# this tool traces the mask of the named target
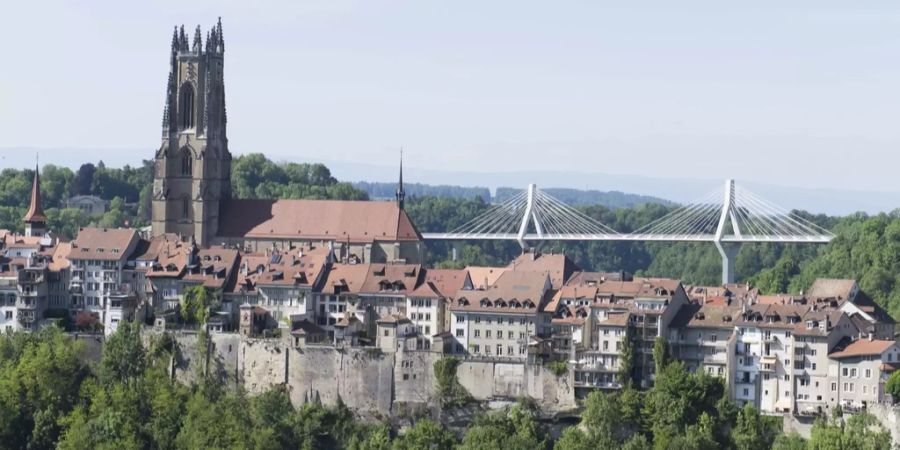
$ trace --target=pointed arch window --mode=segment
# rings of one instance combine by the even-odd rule
[[[191,152],[188,148],[182,148],[181,157],[181,169],[182,175],[187,176],[192,176],[192,162],[193,160]]]
[[[190,199],[186,196],[182,198],[182,217],[186,219],[190,217]]]
[[[180,130],[190,129],[194,127],[194,89],[190,83],[184,83],[181,89],[179,101],[179,120]]]

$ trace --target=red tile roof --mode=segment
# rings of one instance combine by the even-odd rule
[[[858,356],[879,355],[897,343],[892,340],[872,340],[860,339],[852,342],[843,349],[829,354],[829,358],[838,359]]]
[[[552,286],[556,289],[561,288],[572,275],[574,273],[579,270],[578,266],[564,254],[543,254],[531,252],[527,252],[522,254],[510,263],[508,270],[528,272],[538,272],[543,273],[549,276]]]
[[[227,237],[270,238],[345,241],[371,243],[377,241],[417,241],[423,239],[404,210],[400,209],[395,202],[373,201],[307,200],[286,199],[278,200],[243,199],[233,199],[223,203],[219,235]]]
[[[330,294],[343,293],[358,294],[360,291],[366,279],[369,268],[369,264],[333,264],[329,269],[321,289],[322,294]]]
[[[81,228],[74,242],[69,258],[71,260],[107,260],[116,261],[126,259],[132,250],[130,247],[138,241],[137,231],[132,229]]]

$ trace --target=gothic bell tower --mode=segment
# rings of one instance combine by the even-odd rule
[[[203,246],[209,246],[218,231],[220,204],[230,197],[231,155],[228,150],[223,70],[224,56],[224,41],[220,19],[207,33],[204,45],[199,25],[190,43],[183,26],[176,28],[172,38],[169,76],[162,125],[162,143],[156,153],[152,206],[152,232],[154,236],[164,233],[176,233],[186,239],[192,236]]]

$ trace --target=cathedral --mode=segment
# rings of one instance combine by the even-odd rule
[[[339,260],[364,263],[392,262],[423,263],[425,250],[421,235],[404,210],[402,168],[395,202],[375,201],[235,199],[231,197],[231,161],[226,130],[227,120],[224,83],[224,38],[221,20],[207,32],[204,40],[199,25],[190,40],[183,26],[174,30],[171,46],[170,66],[162,124],[162,143],[156,152],[152,207],[152,232],[154,236],[169,233],[180,235],[184,239],[193,239],[202,246],[227,245],[251,251],[263,251],[270,248],[308,248],[331,246]]]

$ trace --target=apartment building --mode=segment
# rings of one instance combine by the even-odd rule
[[[371,338],[375,332],[374,321],[376,317],[374,311],[367,312],[364,308],[358,308],[358,298],[369,271],[369,264],[346,264],[336,263],[329,266],[319,290],[314,293],[314,304],[316,323],[332,336],[334,335],[334,327],[337,322],[351,314],[358,320],[367,325],[366,333]]]
[[[372,309],[378,318],[391,315],[406,315],[407,297],[418,288],[424,279],[424,272],[421,265],[415,264],[369,264],[365,279],[359,293],[359,303],[356,307],[357,310]]]
[[[258,305],[266,309],[272,316],[278,327],[291,329],[294,323],[307,319],[313,320],[314,310],[313,292],[323,282],[332,253],[329,249],[324,247],[306,251],[301,250],[287,251],[276,250],[269,252],[266,264],[256,268],[259,275],[255,282],[258,293]]]
[[[825,393],[828,382],[829,361],[827,355],[843,339],[854,335],[858,332],[847,315],[832,302],[808,301],[801,303],[746,306],[736,324],[738,337],[736,353],[738,361],[735,366],[733,398],[740,403],[752,403],[767,413],[794,412],[806,414],[819,414],[829,408]]]
[[[70,292],[73,303],[72,313],[84,312],[92,315],[103,325],[106,335],[115,332],[120,321],[132,319],[137,298],[132,286],[124,279],[123,274],[128,256],[134,251],[139,241],[137,230],[129,229],[82,228],[73,244],[69,257],[71,268]]]
[[[734,322],[741,314],[741,305],[727,299],[730,297],[722,297],[722,303],[706,296],[704,304],[692,303],[683,306],[670,325],[668,340],[673,358],[684,362],[686,370],[693,372],[699,371],[723,379],[730,393],[733,388],[733,374],[730,369],[735,366],[737,335]]]
[[[831,407],[839,405],[846,411],[852,412],[864,409],[870,405],[885,402],[889,400],[884,388],[885,384],[892,373],[900,367],[900,347],[895,340],[878,340],[872,336],[868,338],[851,340],[847,339],[839,345],[837,349],[828,355],[830,362],[828,373],[828,402]]]
[[[455,339],[455,352],[470,357],[483,357],[513,359],[522,359],[526,358],[529,345],[534,337],[545,337],[543,330],[549,333],[549,323],[542,325],[541,321],[543,304],[547,301],[551,286],[550,278],[544,273],[534,272],[508,271],[501,274],[490,287],[482,290],[476,289],[459,291],[450,307],[453,338]]]
[[[425,274],[424,281],[431,284],[436,291],[441,297],[441,309],[439,312],[441,319],[437,330],[431,330],[436,334],[449,331],[451,325],[450,318],[449,305],[453,301],[455,294],[461,290],[470,290],[475,288],[468,270],[464,269],[434,269],[430,268],[425,270]]]

